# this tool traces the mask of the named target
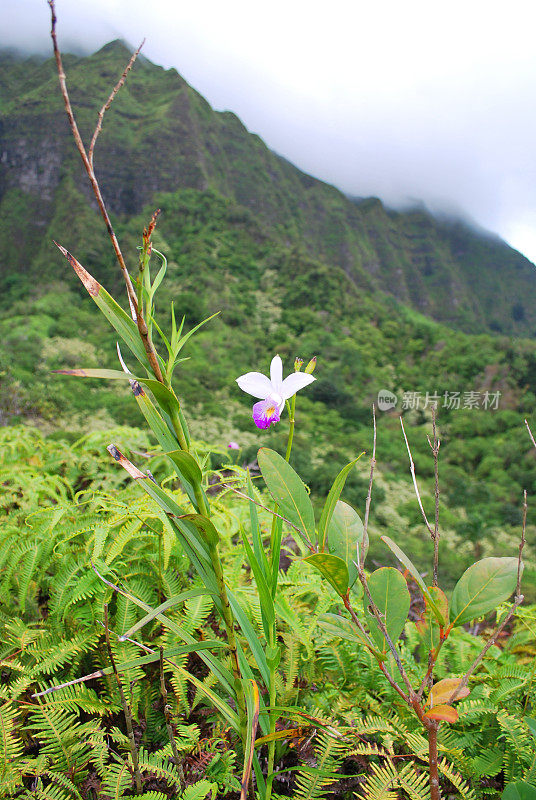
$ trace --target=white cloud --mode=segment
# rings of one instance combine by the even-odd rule
[[[135,45],[146,35],[145,54],[157,63],[174,67],[218,109],[233,109],[267,144],[302,168],[354,195],[376,194],[392,204],[416,196],[432,207],[461,208],[478,223],[495,231],[536,261],[536,110],[533,99],[536,82],[533,36],[536,20],[536,5],[524,0],[511,0],[508,5],[490,0],[454,0],[450,2],[335,0],[321,7],[302,0],[274,0],[270,5],[243,0],[199,0],[195,3],[154,0],[57,0],[58,34],[65,44],[78,43],[90,51],[119,35]],[[44,0],[0,0],[4,28],[0,42],[48,51],[48,10]]]

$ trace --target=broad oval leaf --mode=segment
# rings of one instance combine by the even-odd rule
[[[432,612],[440,624],[445,625],[448,620],[441,621],[441,611],[436,607],[436,603],[434,597],[427,588],[421,575],[411,560],[395,542],[387,536],[382,536],[381,539],[391,550],[398,559],[406,568],[410,573],[420,588]]]
[[[438,705],[424,713],[430,719],[452,723],[456,722],[459,718],[459,714],[455,708],[445,704]]]
[[[318,528],[318,538],[320,551],[324,551],[326,537],[328,533],[330,522],[334,513],[347,478],[352,469],[363,454],[362,452],[359,457],[353,460],[342,469],[337,476],[329,492],[323,508]]]
[[[347,564],[340,558],[336,556],[324,553],[318,553],[308,556],[303,560],[315,567],[329,582],[341,597],[345,597],[348,591],[349,579]]]
[[[536,787],[523,781],[516,781],[507,785],[503,792],[500,800],[536,800]]]
[[[464,573],[456,585],[452,594],[450,616],[452,626],[458,626],[484,615],[495,609],[502,602],[508,599],[516,587],[518,563],[517,559],[512,557],[494,557],[483,559],[470,566]]]
[[[276,452],[267,448],[261,448],[258,452],[258,461],[261,472],[270,493],[280,508],[281,514],[289,520],[302,534],[306,540],[312,541],[315,536],[315,527],[314,512],[312,504],[304,484],[291,466]]]
[[[392,567],[382,567],[372,573],[368,579],[368,583],[370,594],[384,621],[387,632],[393,643],[397,641],[404,627],[410,609],[410,596],[404,576],[396,569]],[[371,609],[369,609],[369,601],[365,594],[364,599],[364,607],[371,635],[375,642],[384,654],[387,650],[388,646],[384,636]]]
[[[424,598],[425,601],[426,613],[435,618],[439,624],[444,627],[447,626],[449,619],[449,608],[447,596],[445,594],[439,587],[429,586],[427,589],[427,593]]]
[[[446,678],[433,685],[428,699],[431,707],[433,707],[444,704],[449,702],[451,697],[461,682],[461,678]],[[468,687],[464,687],[457,696],[455,700],[460,700],[469,695],[470,691]]]
[[[343,559],[346,563],[348,568],[350,585],[354,584],[357,577],[358,571],[354,562],[358,560],[357,548],[362,543],[364,530],[363,524],[357,512],[348,504],[339,500],[336,504],[328,528],[328,540],[329,552]]]

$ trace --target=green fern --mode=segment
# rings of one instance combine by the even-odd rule
[[[326,797],[327,790],[337,779],[337,772],[348,750],[347,744],[323,732],[319,735],[315,745],[314,756],[315,766],[302,766],[296,777],[296,786],[294,790],[295,800],[321,800]]]

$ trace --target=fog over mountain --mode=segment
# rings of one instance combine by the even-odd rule
[[[268,8],[237,0],[225,6],[212,1],[188,5],[156,0],[149,6],[140,0],[57,0],[58,32],[62,49],[88,53],[119,36],[135,45],[146,35],[145,55],[157,63],[174,67],[218,109],[231,109],[269,146],[307,172],[332,183],[353,196],[376,195],[393,207],[405,207],[423,201],[429,209],[463,216],[495,232],[536,261],[536,158],[533,144],[536,137],[536,109],[533,102],[536,68],[531,38],[536,14],[533,4],[517,0],[507,6],[477,0],[469,5],[456,0],[446,8],[415,0],[403,5],[392,2],[369,4],[337,0],[324,12],[316,12],[302,0],[286,5],[278,1]],[[48,8],[44,0],[0,0],[3,24],[0,45],[21,48],[27,52],[50,53]]]

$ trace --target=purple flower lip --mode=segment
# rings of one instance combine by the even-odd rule
[[[228,443],[228,448],[234,450],[239,450],[240,448],[239,444],[233,441],[232,441]]]
[[[258,428],[267,428],[273,423],[278,422],[285,405],[285,401],[289,399],[306,386],[316,380],[312,375],[299,372],[295,372],[283,380],[283,368],[280,356],[276,355],[271,361],[270,372],[270,378],[258,372],[249,372],[236,379],[237,384],[242,390],[256,398],[260,398],[263,402],[253,405],[253,418]]]
[[[254,403],[252,414],[256,426],[261,429],[265,429],[269,428],[271,424],[278,422],[280,419],[280,414],[277,401],[273,398],[270,397],[255,404]]]

